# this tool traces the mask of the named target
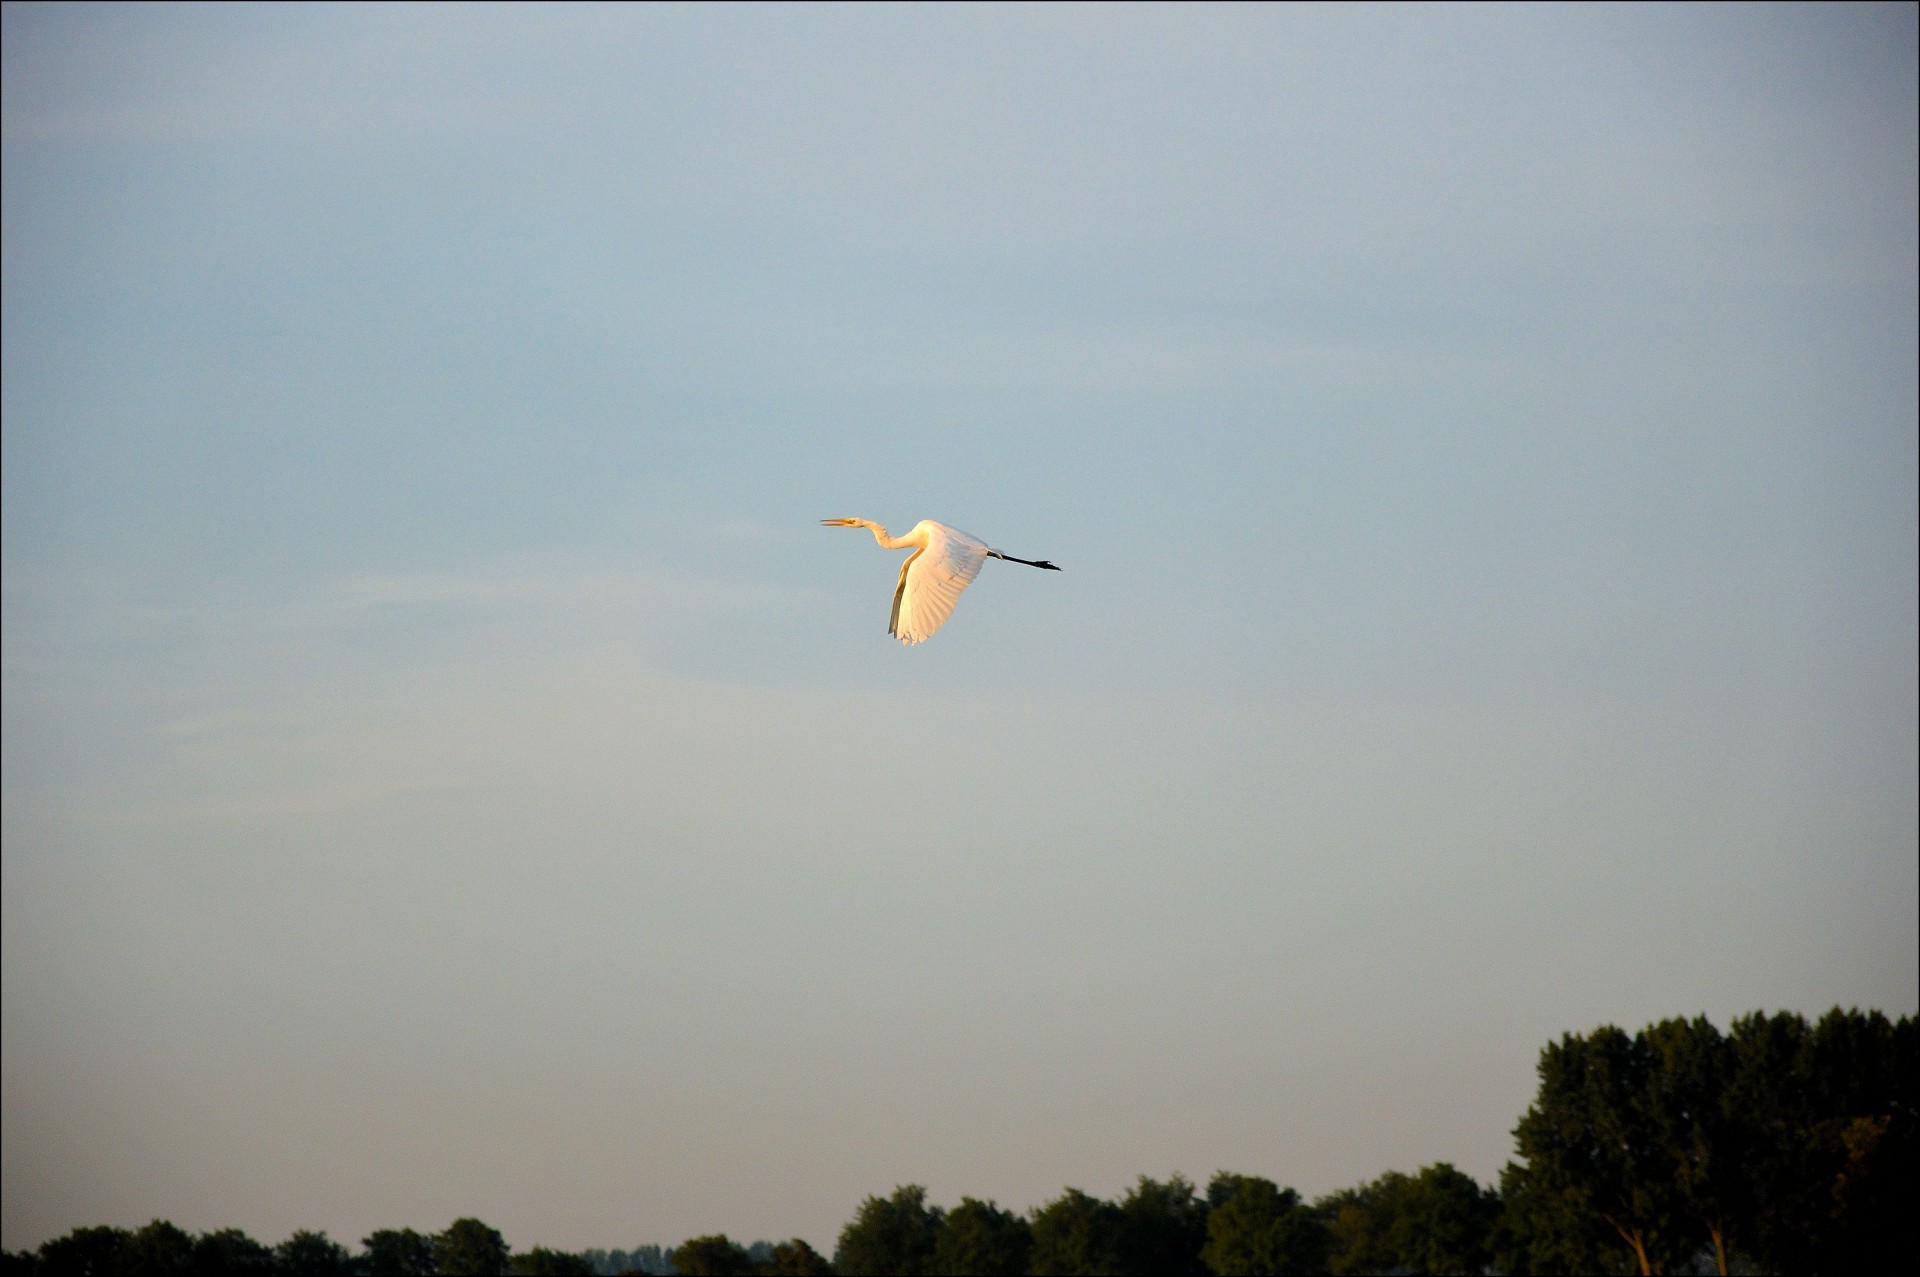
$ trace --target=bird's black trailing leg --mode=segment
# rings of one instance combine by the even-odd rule
[[[1037,567],[1042,569],[1060,571],[1060,568],[1048,561],[1032,561],[1014,557],[990,549],[988,553],[990,557]]]

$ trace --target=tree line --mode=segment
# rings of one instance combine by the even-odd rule
[[[461,1277],[469,1275],[646,1273],[719,1274],[1186,1274],[1839,1272],[1912,1267],[1920,1245],[1912,1220],[1919,1199],[1916,1019],[1836,1008],[1812,1023],[1793,1013],[1742,1016],[1723,1034],[1704,1018],[1663,1020],[1632,1035],[1610,1025],[1545,1046],[1538,1061],[1539,1091],[1515,1128],[1515,1156],[1491,1187],[1444,1163],[1384,1176],[1311,1201],[1265,1177],[1219,1172],[1202,1191],[1182,1176],[1141,1179],[1113,1201],[1072,1189],[1024,1214],[970,1197],[943,1209],[917,1184],[867,1198],[841,1230],[831,1259],[799,1239],[743,1245],[721,1234],[693,1238],[670,1250],[516,1252],[485,1222],[464,1218],[429,1236],[407,1229],[374,1231],[354,1254],[322,1233],[301,1231],[271,1248],[233,1229],[193,1236],[163,1220],[133,1230],[87,1226],[5,1259],[3,1277]]]

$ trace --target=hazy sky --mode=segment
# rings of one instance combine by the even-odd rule
[[[7,5],[4,35],[4,1242],[12,1249],[94,1222],[362,1235],[479,1215],[522,1249],[801,1235],[824,1250],[863,1197],[908,1181],[1026,1209],[1072,1185],[1111,1196],[1141,1174],[1260,1173],[1311,1195],[1443,1159],[1492,1180],[1548,1039],[1601,1024],[1838,1005],[1916,1010],[1916,8],[124,7]],[[932,643],[904,650],[884,633],[898,556],[818,518],[946,521],[1062,573],[991,564]]]

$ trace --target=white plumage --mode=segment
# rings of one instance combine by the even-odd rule
[[[904,537],[893,538],[884,526],[862,519],[822,519],[822,526],[867,527],[884,549],[914,548],[914,552],[903,562],[895,591],[888,633],[909,646],[929,639],[950,616],[961,593],[973,582],[988,557],[1059,571],[1051,562],[1020,559],[992,549],[983,541],[950,526],[928,520],[919,521]]]

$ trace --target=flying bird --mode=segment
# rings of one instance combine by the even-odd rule
[[[914,552],[903,563],[894,595],[888,633],[909,646],[929,639],[949,617],[961,592],[975,579],[987,557],[1055,571],[1062,570],[1050,562],[1021,559],[995,550],[979,539],[950,526],[924,519],[903,537],[893,538],[883,525],[859,518],[822,519],[822,526],[867,528],[881,547],[889,549],[913,548]]]

